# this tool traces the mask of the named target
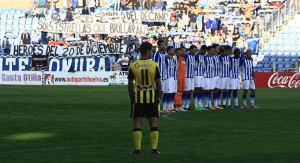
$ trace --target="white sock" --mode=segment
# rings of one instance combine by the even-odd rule
[[[228,107],[230,104],[231,106],[231,98],[227,98]]]
[[[167,106],[168,102],[167,101],[163,101],[163,110],[167,109]]]
[[[187,99],[182,99],[182,104],[180,105],[184,108],[185,108],[186,100]]]
[[[218,103],[218,98],[217,98],[215,99],[214,100],[214,107],[217,107],[219,102]]]
[[[222,100],[224,107],[226,104],[226,98]]]
[[[198,98],[194,98],[194,103],[196,109],[198,106]]]
[[[208,98],[209,106],[208,107],[212,106],[211,102],[212,100]]]
[[[235,96],[234,101],[235,106],[238,106],[238,97],[236,97]],[[244,102],[244,105],[247,105],[245,103],[247,102]]]
[[[205,106],[205,107],[209,107],[209,98],[205,96],[204,98]]]
[[[221,105],[221,98],[218,98],[218,105]]]
[[[190,103],[190,99],[187,99],[186,104],[185,103],[186,108],[189,108]]]
[[[174,107],[174,100],[172,100],[171,103],[171,108],[173,111]]]
[[[246,105],[246,101],[248,100],[244,99],[243,100],[244,107]]]
[[[254,104],[254,98],[250,98],[250,103],[252,107]]]

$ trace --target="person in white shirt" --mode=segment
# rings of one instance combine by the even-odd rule
[[[34,44],[39,44],[40,37],[39,36],[39,35],[35,29],[31,35],[31,43]]]
[[[122,71],[128,71],[129,62],[129,58],[127,56],[125,52],[124,55],[117,60],[117,63],[121,65],[122,69]]]

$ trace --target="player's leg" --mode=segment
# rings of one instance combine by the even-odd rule
[[[199,110],[198,102],[198,98],[200,90],[200,88],[199,87],[195,87],[194,93],[193,94],[193,98],[195,109],[195,110]]]
[[[243,80],[242,84],[243,86],[244,91],[243,94],[242,99],[243,97],[243,102],[244,108],[250,108],[248,107],[246,101],[247,103],[247,96],[250,85],[250,81],[248,80]]]
[[[157,149],[158,140],[159,134],[158,130],[157,123],[158,118],[156,117],[149,117],[148,120],[149,120],[149,124],[151,129],[150,130],[150,137],[152,153],[160,153]]]
[[[253,108],[258,108],[254,103],[255,99],[255,95],[256,91],[255,88],[255,84],[253,80],[251,80],[250,83],[250,92],[251,90],[250,99],[250,107]]]
[[[132,153],[132,154],[136,154],[140,153],[141,148],[142,132],[141,128],[142,126],[142,118],[145,117],[145,111],[142,109],[144,108],[143,105],[134,103],[132,106],[131,111],[131,117],[132,117],[134,122],[133,137],[134,141],[135,149]]]
[[[228,108],[232,109],[230,108],[232,108],[231,103],[231,95],[232,91],[230,88],[227,93],[227,100]]]

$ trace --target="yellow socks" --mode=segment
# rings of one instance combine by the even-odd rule
[[[133,132],[134,143],[135,145],[135,150],[141,150],[141,143],[142,137],[142,133],[141,129],[135,128]]]
[[[156,126],[155,128],[151,128],[150,136],[151,144],[152,149],[157,149],[158,140],[159,132],[158,134],[158,129]]]

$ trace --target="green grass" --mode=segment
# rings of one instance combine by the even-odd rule
[[[257,89],[256,104],[262,108],[256,109],[241,109],[206,111],[194,111],[168,114],[163,114],[159,121],[159,145],[160,155],[150,155],[149,127],[147,121],[143,121],[142,155],[130,155],[129,152],[133,150],[133,141],[132,134],[133,124],[129,116],[130,106],[126,87],[46,86],[8,86],[0,85],[0,162],[114,162],[231,162],[300,162],[300,108],[299,101],[300,93],[299,89]]]

